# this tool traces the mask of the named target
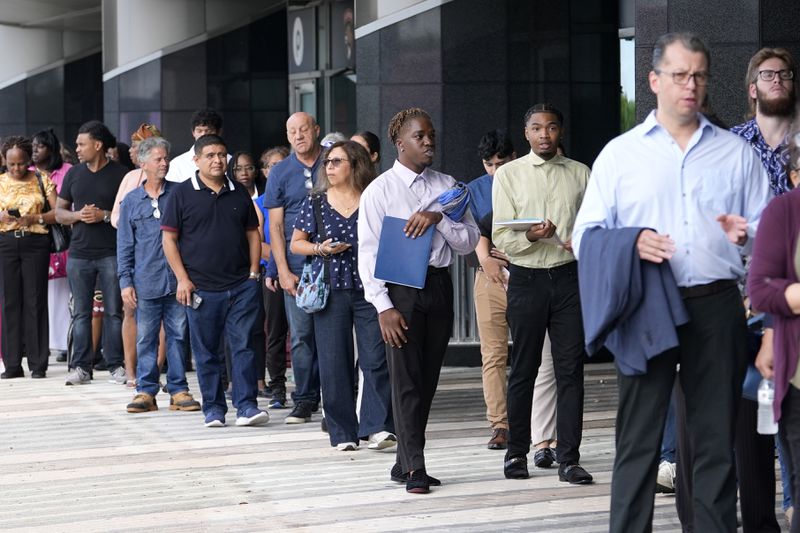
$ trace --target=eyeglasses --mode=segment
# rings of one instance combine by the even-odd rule
[[[327,168],[329,164],[333,164],[333,168],[339,168],[342,162],[349,162],[349,159],[337,158],[330,158],[326,159],[323,159],[321,162],[324,168]]]
[[[776,70],[766,69],[758,71],[758,78],[766,82],[770,82],[774,80],[776,75],[779,75],[780,80],[792,80],[794,77],[794,71],[786,69]]]
[[[233,168],[234,172],[239,172],[244,171],[251,172],[255,171],[255,166],[253,165],[248,165],[244,166],[236,166]]]
[[[156,219],[160,219],[161,213],[159,209],[158,203],[158,199],[152,198],[150,200],[151,208],[152,206],[154,210],[153,213],[153,217]]]
[[[305,178],[305,188],[309,190],[312,189],[313,185],[311,178],[312,177],[312,173],[310,169],[306,168],[305,168],[303,172],[303,174]]]
[[[692,77],[697,86],[707,86],[710,76],[710,75],[707,71],[700,71],[692,73],[686,71],[668,72],[662,71],[655,69],[656,74],[666,74],[672,76],[672,81],[677,85],[686,85]]]

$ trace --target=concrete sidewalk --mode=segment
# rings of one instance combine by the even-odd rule
[[[485,421],[479,368],[445,368],[428,428],[427,471],[444,481],[428,495],[411,495],[388,478],[395,452],[361,449],[355,452],[339,452],[329,446],[327,435],[320,430],[320,413],[308,425],[284,425],[289,410],[272,411],[270,425],[260,428],[234,427],[235,411],[228,411],[228,428],[205,429],[201,413],[169,412],[167,394],[158,394],[160,411],[136,415],[124,412],[134,390],[107,382],[108,372],[96,372],[93,384],[74,387],[64,386],[65,365],[55,363],[44,380],[21,379],[0,381],[0,529],[4,531],[289,531],[400,531],[424,528],[436,531],[565,531],[598,532],[607,530],[616,394],[614,371],[610,364],[586,366],[587,392],[582,464],[595,476],[596,484],[576,487],[558,481],[557,469],[532,469],[530,480],[505,480],[502,472],[503,452],[485,449],[490,432]],[[657,495],[654,530],[680,531],[672,496]],[[200,399],[194,373],[189,373],[190,387]]]

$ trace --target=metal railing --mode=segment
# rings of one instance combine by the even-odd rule
[[[474,301],[474,281],[476,269],[467,265],[464,256],[457,256],[456,261],[451,265],[450,269],[454,290],[454,319],[453,330],[450,344],[473,345],[479,344],[479,340]]]

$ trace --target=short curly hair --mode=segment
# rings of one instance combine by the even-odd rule
[[[394,115],[390,121],[388,127],[388,136],[392,144],[395,145],[402,129],[408,119],[419,118],[424,118],[431,120],[430,116],[424,109],[414,107],[403,110]]]
[[[32,157],[32,142],[30,138],[22,136],[9,136],[4,138],[0,147],[3,157],[6,157],[8,151],[14,148],[18,148],[25,152],[30,160]]]

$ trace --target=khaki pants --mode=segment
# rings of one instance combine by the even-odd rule
[[[508,428],[506,401],[508,349],[508,325],[506,319],[506,293],[503,285],[491,282],[482,270],[477,270],[474,285],[474,293],[477,323],[481,346],[482,364],[482,376],[484,397],[487,408],[487,418],[493,429]]]
[[[487,419],[493,428],[508,428],[506,405],[507,368],[508,352],[508,325],[506,321],[506,292],[502,286],[491,282],[482,270],[477,270],[474,285],[474,294],[478,329],[481,344],[483,389],[485,402],[487,407]],[[554,440],[556,436],[555,424],[556,418],[556,387],[549,336],[546,336],[542,354],[542,361],[534,388],[533,406],[531,423],[533,443],[537,444],[546,440]]]

